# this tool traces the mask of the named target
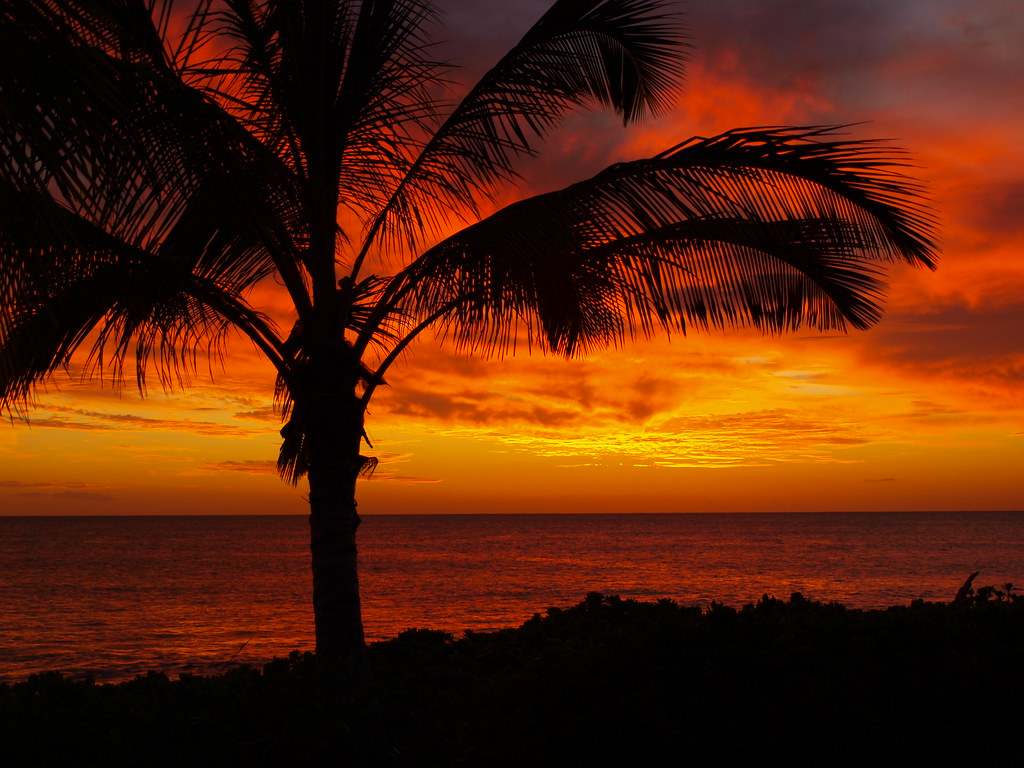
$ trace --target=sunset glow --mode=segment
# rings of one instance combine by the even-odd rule
[[[369,408],[367,431],[381,466],[360,488],[360,510],[367,513],[654,511],[1024,510],[1024,160],[1024,24],[1017,3],[994,0],[805,3],[695,0],[681,4],[694,44],[685,89],[673,114],[627,130],[611,116],[592,112],[570,118],[537,159],[524,163],[522,185],[501,196],[497,204],[567,185],[614,162],[654,154],[689,138],[743,126],[848,124],[851,137],[889,139],[910,151],[908,173],[927,181],[942,233],[939,271],[891,268],[885,319],[870,331],[820,335],[810,331],[774,337],[742,331],[636,340],[622,348],[569,361],[535,351],[499,359],[475,357],[438,339],[422,338],[391,371]],[[275,473],[280,418],[273,408],[274,370],[239,336],[184,389],[150,381],[144,400],[129,382],[122,392],[73,368],[40,392],[27,426],[16,420],[0,429],[0,511],[7,514],[308,514],[301,490],[289,487]],[[547,3],[441,2],[444,53],[477,74],[546,8]],[[272,283],[261,285],[251,302],[288,324],[287,305]]]

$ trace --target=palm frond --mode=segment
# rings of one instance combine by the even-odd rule
[[[381,314],[378,309],[387,304],[380,303],[392,283],[392,278],[372,274],[351,288],[351,295],[347,303],[349,309],[346,328],[358,337],[366,337],[373,343],[386,346],[399,341],[402,327],[411,319],[400,312]],[[348,278],[342,278],[341,285],[343,290],[348,289]]]
[[[422,317],[450,305],[444,328],[459,344],[502,352],[509,350],[520,327],[542,344],[567,356],[617,342],[635,333],[749,325],[770,332],[795,329],[806,323],[820,329],[868,326],[879,319],[883,263],[894,260],[934,267],[934,221],[923,201],[921,185],[899,171],[904,155],[880,142],[841,140],[832,128],[742,129],[709,139],[694,139],[649,159],[614,165],[587,181],[514,204],[433,247],[399,276],[406,284],[394,297]]]
[[[144,385],[146,363],[155,362],[161,380],[175,379],[186,366],[183,356],[222,335],[224,317],[233,317],[263,350],[272,354],[276,335],[240,298],[252,286],[276,272],[291,292],[300,315],[308,314],[309,300],[300,264],[305,239],[303,201],[286,169],[225,112],[182,82],[164,45],[168,16],[151,3],[88,3],[17,0],[0,14],[0,50],[14,54],[0,79],[0,186],[4,273],[0,334],[9,339],[17,322],[27,339],[42,303],[68,301],[67,291],[103,272],[113,288],[134,285],[147,265],[179,287],[168,293],[144,285],[118,309],[110,291],[90,284],[89,312],[75,310],[86,298],[73,296],[68,308],[54,306],[50,313],[71,312],[66,321],[79,329],[45,347],[51,360],[26,366],[44,378],[93,332],[98,335],[93,359],[112,353],[118,378],[133,332],[138,384]],[[155,301],[152,314],[122,306],[148,296]],[[170,330],[174,319],[193,329]],[[24,394],[26,381],[12,387]],[[182,281],[191,273],[191,289]],[[147,352],[162,349],[154,359]]]
[[[276,464],[278,473],[285,481],[294,486],[307,474],[308,468],[306,439],[304,431],[297,420],[288,419],[280,431],[282,442]]]
[[[0,111],[0,173],[23,189],[44,190],[63,206],[128,243],[151,251],[164,241],[181,217],[191,218],[195,230],[205,211],[206,222],[197,228],[212,231],[231,226],[259,245],[233,267],[236,286],[247,269],[249,285],[275,270],[281,275],[301,314],[307,311],[308,300],[299,262],[307,237],[304,201],[287,168],[222,109],[182,81],[162,43],[159,23],[146,15],[149,3],[48,3],[43,0],[18,0],[7,19],[0,18],[0,49],[15,51],[17,61],[0,76],[0,96],[10,108]]]
[[[559,0],[480,81],[453,110],[403,175],[387,202],[373,220],[363,245],[364,255],[382,229],[392,237],[391,243],[413,247],[423,233],[437,230],[453,210],[475,212],[478,199],[489,192],[495,183],[514,178],[513,161],[520,155],[533,153],[536,140],[544,136],[567,113],[591,99],[612,108],[627,122],[666,109],[681,76],[686,51],[680,28],[665,10],[669,4],[663,0]]]
[[[248,308],[241,296],[247,288],[271,273],[264,246],[248,224],[236,227],[234,217],[224,211],[219,192],[194,194],[158,244],[127,236],[110,220],[97,222],[66,207],[43,190],[21,187],[2,177],[0,185],[0,346],[4,359],[0,379],[0,399],[6,403],[27,397],[32,386],[69,361],[79,346],[91,342],[90,371],[102,377],[106,367],[113,381],[121,383],[126,359],[133,359],[139,390],[145,389],[147,367],[152,364],[163,384],[186,381],[200,349],[215,353],[231,324],[249,336],[278,367],[283,362],[272,326]],[[210,209],[222,212],[217,227],[210,229]]]
[[[68,365],[79,348],[89,349],[83,374],[109,379],[118,387],[124,382],[126,365],[134,365],[134,379],[141,392],[146,390],[147,371],[154,367],[163,386],[185,383],[195,371],[199,354],[217,355],[231,327],[246,333],[279,368],[284,362],[272,323],[244,303],[222,270],[196,269],[205,259],[174,258],[174,229],[165,245],[166,253],[154,253],[135,247],[41,195],[32,198],[22,189],[13,194],[10,186],[0,184],[0,202],[6,214],[0,233],[0,404],[9,408],[30,399],[33,388],[59,368]],[[216,236],[209,242],[210,250],[218,250]]]
[[[224,10],[215,15],[219,32],[234,43],[232,50],[210,62],[191,63],[184,74],[250,129],[263,145],[272,147],[306,183],[338,196],[340,203],[361,212],[377,211],[396,182],[394,178],[422,144],[418,138],[437,110],[430,91],[438,75],[439,64],[431,59],[423,27],[436,16],[429,4],[413,0],[379,0],[372,2],[299,3],[228,1]]]

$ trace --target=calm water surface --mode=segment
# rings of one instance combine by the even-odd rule
[[[766,593],[784,597],[797,590],[812,598],[866,608],[908,603],[911,599],[948,600],[971,571],[982,571],[978,584],[1024,583],[1024,514],[1010,513],[367,516],[361,533],[361,576],[367,639],[384,639],[410,627],[484,631],[517,625],[549,606],[574,605],[590,590],[644,599],[668,598],[687,604],[705,604],[711,600],[739,606]],[[0,517],[0,681],[18,680],[43,669],[116,681],[154,668],[170,673],[214,671],[229,662],[257,663],[313,645],[307,528],[305,517],[152,517],[34,518]]]

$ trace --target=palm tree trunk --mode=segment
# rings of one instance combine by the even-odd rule
[[[354,659],[360,663],[364,660],[365,642],[362,622],[357,565],[356,530],[359,524],[355,495],[356,482],[362,462],[359,451],[362,428],[362,409],[354,399],[339,402],[336,394],[334,398],[317,398],[313,408],[303,408],[308,444],[308,473],[316,651],[318,657],[329,660]]]
[[[357,567],[356,529],[358,525],[354,495],[354,483],[335,483],[331,477],[319,482],[311,470],[309,475],[310,527],[313,582],[313,599],[317,655],[328,660],[362,655],[364,642]]]

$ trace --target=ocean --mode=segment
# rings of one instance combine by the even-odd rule
[[[766,594],[784,598],[797,591],[810,598],[864,609],[906,604],[915,599],[949,601],[971,571],[981,571],[976,584],[1024,583],[1024,513],[962,513],[694,514],[365,516],[360,532],[361,587],[367,639],[384,640],[407,628],[426,627],[462,634],[515,626],[551,606],[567,607],[593,591],[648,600],[669,598],[688,605],[707,605],[711,600],[739,607]],[[255,664],[314,646],[307,527],[305,517],[0,517],[0,682],[12,682],[45,670],[115,682],[155,669],[169,674],[214,672],[236,663]]]

